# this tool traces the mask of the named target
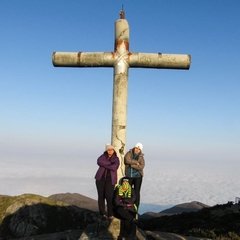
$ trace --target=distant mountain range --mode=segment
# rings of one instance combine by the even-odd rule
[[[93,199],[78,193],[60,193],[52,195],[51,195],[47,198],[57,201],[61,201],[71,205],[79,206],[77,207],[88,209],[92,211],[98,211],[98,205],[97,200]],[[155,204],[141,203],[140,208],[140,214],[147,213],[155,212],[168,209],[172,207],[172,205],[159,205]],[[151,212],[148,211],[151,210]]]
[[[141,216],[142,219],[149,219],[155,217],[168,216],[176,214],[180,214],[186,212],[195,212],[207,207],[209,207],[209,206],[200,202],[196,201],[193,201],[191,202],[179,204],[170,208],[164,210],[156,213],[157,212],[147,212],[142,215]]]
[[[190,212],[197,211],[205,207],[210,207],[207,205],[196,201],[192,201],[194,202],[184,203],[175,206],[169,205],[165,205],[163,206],[155,204],[151,204],[141,203],[141,208],[143,213],[144,214],[140,215],[146,218],[149,216],[153,217],[152,216],[156,217],[165,215],[169,215],[178,214],[184,212]],[[78,193],[60,193],[52,195],[51,194],[48,198],[53,200],[56,201],[60,201],[68,204],[77,206],[81,208],[87,209],[93,211],[98,211],[98,205],[97,200],[88,197]],[[160,210],[163,209],[163,210],[159,212],[155,212]],[[147,210],[151,209],[151,211]]]
[[[60,193],[58,194],[51,195],[47,198],[57,201],[59,201],[64,202],[70,205],[74,205],[75,206],[93,211],[98,211],[98,205],[97,200],[93,199],[77,193]]]

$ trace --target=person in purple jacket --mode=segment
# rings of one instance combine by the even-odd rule
[[[98,206],[100,215],[104,218],[112,219],[113,217],[113,206],[112,202],[115,184],[117,183],[117,170],[119,166],[119,159],[115,151],[113,146],[107,143],[104,153],[97,159],[97,163],[99,166],[95,176],[96,181],[96,185],[98,196]],[[105,206],[105,201],[106,199],[107,207],[107,211],[106,213]]]

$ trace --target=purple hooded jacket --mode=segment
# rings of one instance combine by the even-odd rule
[[[96,180],[100,180],[102,177],[106,169],[110,170],[111,177],[112,183],[112,185],[115,185],[117,182],[117,170],[119,166],[119,159],[116,154],[116,153],[113,154],[111,158],[109,158],[107,152],[104,152],[97,160],[97,165],[98,163],[99,167],[96,173],[95,178]]]

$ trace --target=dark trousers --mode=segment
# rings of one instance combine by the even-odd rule
[[[135,217],[136,213],[129,211],[120,206],[115,208],[115,216],[120,219],[120,232],[118,240],[119,239],[124,238],[133,240],[136,239],[136,226],[134,222]]]
[[[106,198],[107,206],[107,215],[109,216],[113,216],[113,206],[112,202],[114,190],[114,185],[112,185],[111,180],[107,179],[102,179],[100,180],[96,180],[96,184],[98,196],[98,203],[99,211],[101,215],[105,215],[106,214],[105,207],[105,200]]]
[[[130,184],[134,189],[136,197],[136,199],[135,203],[138,209],[140,202],[140,193],[142,182],[142,177],[136,177],[134,178],[130,178],[129,181]]]

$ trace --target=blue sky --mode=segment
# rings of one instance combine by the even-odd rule
[[[240,2],[236,0],[229,1],[225,0],[141,1],[93,0],[89,1],[65,0],[38,1],[34,0],[2,0],[0,4],[0,50],[0,107],[1,111],[0,124],[0,194],[20,194],[26,192],[32,192],[47,195],[62,191],[77,192],[96,197],[96,191],[93,178],[97,168],[95,159],[103,152],[105,143],[111,140],[111,124],[113,68],[54,68],[51,61],[51,56],[54,51],[66,51],[111,52],[114,48],[114,22],[118,17],[123,4],[130,27],[130,52],[138,52],[184,54],[191,54],[192,60],[190,70],[129,69],[127,136],[127,150],[137,142],[143,142],[146,162],[142,201],[157,204],[173,204],[185,201],[196,200],[211,204],[224,202],[240,195],[238,186],[240,182],[237,171],[240,166],[240,115],[239,111],[240,99],[240,43],[239,12]],[[153,188],[153,192],[149,192],[147,185],[153,183],[157,187]]]

